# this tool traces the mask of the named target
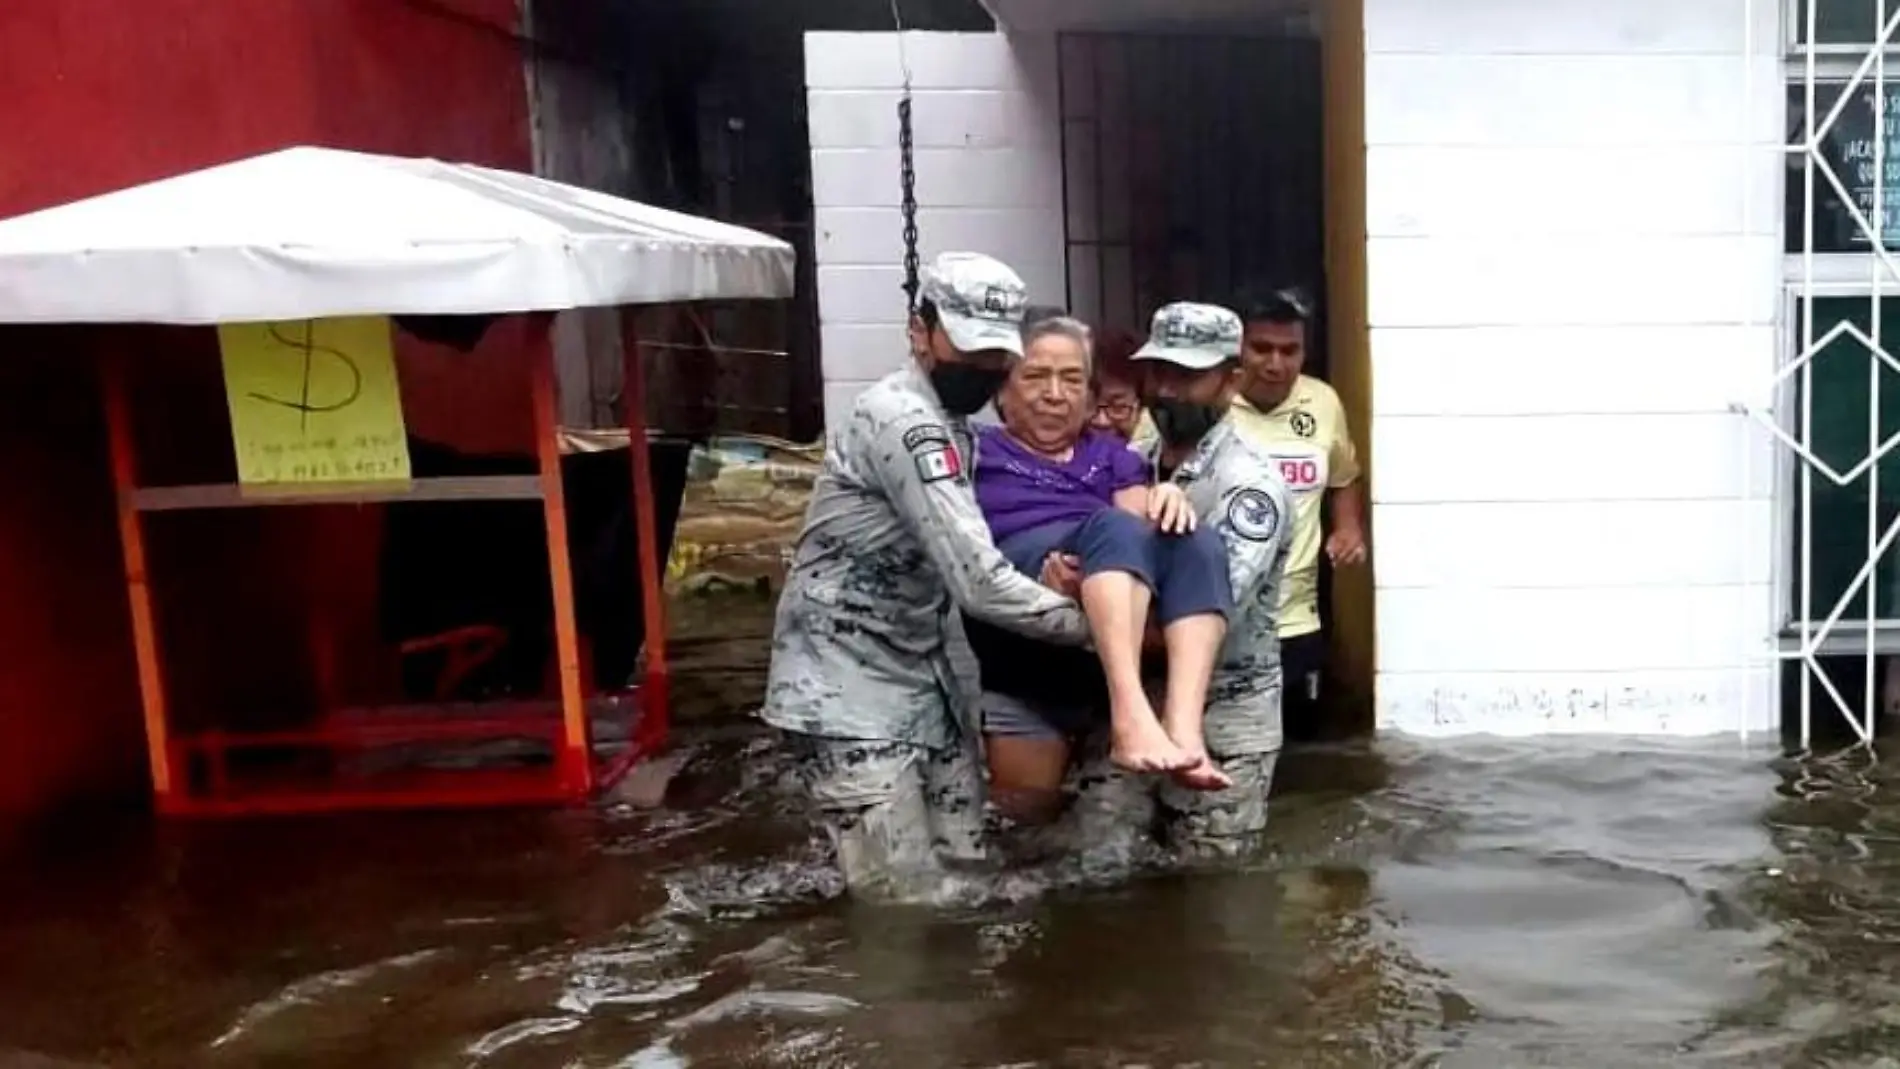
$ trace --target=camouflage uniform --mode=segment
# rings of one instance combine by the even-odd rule
[[[1283,737],[1281,719],[1282,682],[1277,631],[1279,588],[1290,544],[1292,501],[1267,453],[1224,419],[1202,438],[1195,451],[1170,477],[1185,490],[1201,525],[1213,524],[1227,548],[1235,608],[1210,684],[1203,728],[1209,753],[1234,783],[1218,793],[1187,790],[1164,778],[1126,774],[1095,753],[1083,761],[1076,778],[1078,821],[1147,825],[1158,802],[1173,843],[1191,853],[1233,856],[1250,850],[1265,827],[1268,796]],[[1235,313],[1206,305],[1174,304],[1157,312],[1149,343],[1137,356],[1205,369],[1239,354],[1242,327]],[[1135,444],[1153,462],[1159,458],[1160,440],[1147,436]]]
[[[965,421],[947,417],[924,371],[912,365],[867,388],[830,438],[777,613],[763,720],[790,735],[803,788],[813,801],[850,885],[859,892],[908,896],[926,888],[942,861],[974,858],[982,848],[981,782],[973,735],[964,728],[962,693],[946,652],[945,619],[953,606],[994,624],[1050,641],[1081,645],[1088,635],[1078,605],[1017,573],[994,547],[969,482],[974,443]],[[967,352],[970,341],[1019,352],[1024,286],[1011,270],[986,257],[946,254],[925,273],[923,297],[935,304],[955,345]]]

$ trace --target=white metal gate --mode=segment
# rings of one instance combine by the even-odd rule
[[[1900,148],[1900,99],[1889,98],[1888,54],[1900,20],[1900,0],[1784,0],[1787,106],[1783,353],[1767,409],[1746,409],[1782,445],[1778,498],[1782,535],[1778,540],[1779,655],[1796,685],[1801,742],[1811,742],[1818,690],[1862,741],[1871,743],[1883,693],[1900,691],[1880,670],[1900,649],[1900,571],[1890,550],[1900,531],[1900,471],[1883,471],[1900,439],[1900,382],[1882,382],[1888,369],[1900,373],[1900,278],[1900,184],[1889,157]]]

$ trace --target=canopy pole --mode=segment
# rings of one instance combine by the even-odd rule
[[[578,802],[591,794],[594,785],[590,734],[581,679],[581,667],[560,450],[552,313],[539,313],[530,317],[527,352],[530,368],[534,430],[545,521],[553,609],[558,680],[563,726],[557,764],[563,793]]]
[[[657,752],[665,744],[669,729],[670,670],[668,663],[664,593],[665,569],[660,557],[657,530],[657,510],[647,432],[643,347],[639,339],[637,310],[622,307],[623,383],[621,393],[624,420],[629,434],[629,452],[638,558],[640,568],[646,672],[639,691],[640,719],[636,727],[632,753],[644,756]]]
[[[112,350],[103,354],[102,379],[113,481],[149,765],[156,808],[162,814],[176,813],[180,808],[173,777],[166,691],[158,646],[141,519],[136,500],[138,489],[135,434],[127,378],[126,354]]]

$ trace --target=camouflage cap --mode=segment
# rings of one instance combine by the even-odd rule
[[[1148,342],[1134,354],[1133,359],[1166,361],[1191,370],[1206,370],[1238,357],[1242,348],[1243,324],[1235,312],[1220,306],[1187,302],[1177,302],[1162,307],[1154,315]]]
[[[942,326],[952,345],[962,353],[1001,349],[1019,357],[1023,352],[1021,330],[1027,304],[1027,287],[1019,275],[1000,261],[977,253],[949,252],[937,256],[922,272],[920,297],[935,306]]]

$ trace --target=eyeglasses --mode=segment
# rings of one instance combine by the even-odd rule
[[[1139,407],[1135,400],[1124,398],[1117,398],[1103,401],[1097,405],[1097,411],[1113,419],[1125,419],[1134,415]]]

